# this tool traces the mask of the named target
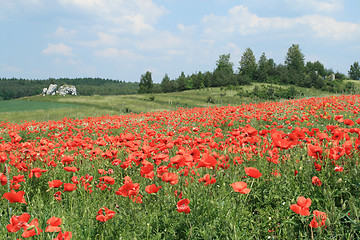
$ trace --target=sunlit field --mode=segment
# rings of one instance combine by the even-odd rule
[[[0,101],[0,121],[7,121],[19,123],[25,121],[39,121],[60,120],[65,117],[81,119],[87,117],[92,117],[106,115],[114,115],[134,113],[141,113],[159,111],[173,111],[179,108],[185,108],[225,106],[235,106],[255,102],[264,101],[266,100],[240,96],[238,94],[238,90],[234,89],[220,88],[208,88],[197,90],[191,90],[180,92],[167,93],[145,94],[96,96],[37,96],[25,97],[19,100]],[[317,97],[329,96],[330,93],[311,88],[307,88],[295,87],[299,94],[298,98],[318,96]],[[240,87],[245,91],[251,91],[257,86],[265,86],[270,84],[262,84],[254,83],[254,84]],[[290,86],[277,85],[273,84],[271,86],[288,88]],[[358,90],[360,88],[356,85]]]
[[[109,115],[73,119],[68,117],[53,121],[14,123],[3,120],[0,124],[1,204],[0,239],[241,239],[360,239],[360,170],[359,166],[360,142],[360,95],[348,95],[300,99],[275,102],[247,103],[217,107],[207,103],[203,106],[145,113],[129,113],[125,115]]]

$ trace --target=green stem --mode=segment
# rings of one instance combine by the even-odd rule
[[[189,240],[192,234],[192,227],[189,219],[187,215],[188,224],[189,222],[190,231],[188,239]]]

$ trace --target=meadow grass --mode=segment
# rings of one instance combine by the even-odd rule
[[[185,109],[155,113],[133,114],[73,120],[65,119],[57,123],[26,124],[22,125],[3,124],[2,141],[0,147],[8,160],[1,160],[1,166],[6,169],[5,162],[10,168],[11,172],[3,171],[10,179],[19,174],[25,174],[25,182],[20,182],[20,190],[25,191],[25,203],[8,203],[5,199],[1,200],[0,238],[20,239],[23,230],[10,234],[6,229],[11,215],[20,215],[25,212],[38,219],[40,229],[44,230],[47,226],[46,221],[53,215],[62,219],[61,231],[71,231],[74,239],[360,239],[360,215],[359,152],[356,132],[350,132],[350,127],[334,119],[336,114],[355,120],[359,117],[354,111],[359,107],[359,98],[329,98],[276,103],[270,102],[233,107]],[[180,155],[189,155],[194,148],[199,149],[203,158],[206,153],[216,157],[216,167],[190,167],[171,158]],[[137,203],[129,198],[114,194],[123,185],[125,176],[130,176],[133,183],[139,183],[139,192],[142,196],[142,203]],[[79,182],[76,190],[68,192],[61,188],[50,188],[48,182],[57,179],[65,183],[73,182],[72,178],[76,176],[78,181],[87,174],[95,178],[87,181],[88,190]],[[310,215],[304,216],[297,214],[289,208],[296,203],[299,196],[311,198]],[[327,213],[326,225],[318,228],[309,228],[314,209]],[[160,166],[168,166],[168,171],[177,173],[180,181],[173,185],[158,177]],[[326,129],[335,125],[338,131],[345,132],[352,141],[353,148],[345,147],[345,136],[337,142],[331,139],[334,134]],[[115,216],[104,223],[96,220],[97,213],[103,206],[115,211]],[[230,184],[243,180],[251,190],[248,194],[241,194],[234,191]],[[190,199],[190,213],[178,212],[176,205],[179,199]],[[73,157],[74,161],[69,165],[77,168],[76,172],[64,172],[62,160],[64,155]],[[309,155],[309,146],[318,143],[323,150],[318,160]],[[153,164],[154,178],[147,178],[140,174],[147,161]],[[256,167],[262,174],[261,178],[254,179],[245,174],[244,167]],[[150,95],[132,96],[133,100],[152,103],[158,99],[164,102],[167,96],[155,95],[154,101],[143,100]],[[288,141],[290,137],[296,142],[292,148],[275,147],[280,140]],[[100,181],[102,176],[111,176],[116,182],[112,185],[108,184],[103,190]],[[216,182],[206,186],[198,179],[208,173]],[[149,194],[145,191],[145,185],[163,186],[157,193]],[[316,131],[326,132],[330,138],[319,142],[317,136],[311,133]],[[156,165],[153,157],[161,152],[169,158]],[[38,176],[28,177],[31,170],[38,168],[49,170]],[[36,239],[53,239],[58,234],[42,232]],[[271,130],[282,137],[276,141],[272,132],[260,137],[260,130]],[[314,185],[311,180],[315,175],[321,179],[322,185]],[[99,102],[105,105],[116,97],[103,97]],[[62,201],[57,201],[53,195],[58,191],[62,191]],[[5,183],[0,188],[0,195],[10,191]],[[246,123],[258,131],[254,136],[246,128]],[[22,140],[15,140],[9,133],[15,130]],[[328,154],[343,155],[334,163]],[[189,94],[188,104],[196,102],[194,94]],[[290,135],[297,128],[305,136]],[[335,164],[344,167],[343,171],[334,171]],[[326,112],[331,115],[331,119],[318,117]],[[26,163],[28,167],[19,172],[20,163]],[[61,98],[61,101],[79,99],[86,102],[84,98]],[[320,172],[314,166],[314,161],[323,166]],[[122,166],[129,158],[131,163],[129,167]],[[176,102],[179,95],[173,94],[172,99]],[[12,164],[10,159],[20,159]],[[300,118],[291,120],[295,114]],[[92,153],[98,148],[100,153]],[[108,172],[104,175],[100,170]]]
[[[30,121],[34,120],[36,121],[59,120],[65,117],[74,118],[79,118],[90,117],[109,114],[113,115],[133,113],[140,113],[169,110],[171,111],[180,108],[208,107],[225,106],[229,105],[235,106],[257,102],[263,102],[267,100],[238,96],[236,89],[231,90],[224,88],[206,88],[204,89],[170,93],[145,94],[106,96],[101,96],[97,95],[93,96],[39,96],[25,97],[20,100],[2,101],[0,109],[0,121],[7,120],[13,122]],[[296,90],[302,94],[298,97],[319,97],[332,95],[331,93],[322,91],[312,88],[306,88],[296,87]],[[245,91],[252,91],[255,86],[270,85],[263,83],[254,83],[254,84],[240,87]],[[281,85],[281,87],[291,87],[286,85]]]

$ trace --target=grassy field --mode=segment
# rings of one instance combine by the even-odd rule
[[[60,121],[12,123],[0,123],[0,215],[0,239],[23,239],[29,237],[40,240],[55,239],[111,239],[200,239],[317,239],[360,239],[360,186],[359,181],[360,161],[360,94],[332,97],[310,98],[273,102],[264,102],[220,107],[198,108],[179,109],[175,111],[93,117],[78,119],[65,118]],[[209,104],[196,99],[198,95],[185,92],[188,96],[188,103]],[[105,97],[96,103],[108,107],[103,110],[110,111],[109,98]],[[81,100],[87,105],[86,98],[80,96],[75,98],[58,98],[58,100]],[[153,104],[162,97],[156,94],[154,101],[138,99],[145,103]],[[230,92],[222,102],[236,100],[237,96],[230,97]],[[197,94],[206,97],[206,90]],[[172,100],[179,98],[174,93]],[[144,94],[138,98],[149,98]]]
[[[236,90],[228,90],[220,88],[209,88],[211,89],[191,90],[182,92],[153,94],[144,94],[113,96],[44,96],[37,96],[27,97],[20,100],[2,101],[0,109],[0,121],[9,121],[13,122],[28,121],[38,121],[59,120],[65,117],[72,118],[83,118],[89,116],[114,115],[132,113],[152,112],[156,111],[173,110],[180,108],[209,107],[216,106],[226,106],[228,105],[235,106],[264,100],[250,98],[238,96]],[[300,97],[328,96],[332,94],[311,88],[310,89],[297,87],[296,89],[301,93]],[[253,84],[253,85],[241,87],[245,91],[250,91],[256,86],[266,84]],[[359,89],[360,85],[355,85]],[[355,80],[354,83],[359,84]]]

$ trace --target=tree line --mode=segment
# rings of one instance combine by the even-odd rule
[[[52,78],[45,80],[32,80],[12,78],[8,79],[4,78],[0,78],[0,100],[8,100],[28,96],[38,95],[42,93],[43,88],[48,88],[50,84],[57,84],[59,88],[63,84],[73,85],[76,87],[78,95],[117,95],[134,94],[138,92],[139,85],[140,84],[136,83],[98,78],[62,78],[56,79]]]
[[[147,72],[141,76],[138,93],[167,92],[173,92],[211,87],[225,87],[251,84],[252,82],[269,83],[284,85],[292,85],[309,88],[312,87],[326,91],[335,92],[342,92],[354,90],[354,84],[350,82],[343,84],[343,80],[347,79],[346,75],[326,68],[321,62],[317,61],[313,62],[309,61],[305,63],[305,57],[298,44],[292,44],[292,46],[288,49],[284,64],[276,64],[272,58],[269,58],[263,53],[257,62],[253,51],[249,48],[246,49],[239,62],[239,66],[234,72],[234,65],[230,60],[230,54],[221,54],[216,62],[216,67],[214,71],[200,72],[185,76],[184,72],[181,72],[180,76],[174,79],[170,79],[166,73],[159,86],[152,81],[151,72]],[[350,79],[360,79],[360,70],[359,63],[356,62],[350,67],[349,74]]]
[[[234,64],[230,61],[231,57],[230,54],[221,54],[216,62],[216,67],[213,71],[199,72],[187,75],[183,72],[176,78],[172,80],[166,73],[160,84],[154,83],[152,79],[152,74],[148,71],[140,76],[140,82],[129,82],[98,78],[61,78],[57,79],[51,78],[44,80],[32,80],[12,78],[10,79],[0,78],[0,100],[6,100],[41,94],[43,89],[53,83],[59,86],[66,84],[76,86],[78,95],[120,95],[140,93],[165,93],[212,87],[233,87],[251,84],[252,82],[269,83],[284,85],[289,84],[302,87],[312,87],[326,91],[335,92],[340,92],[353,91],[355,85],[348,81],[345,85],[342,81],[348,77],[344,74],[328,69],[319,61],[305,63],[305,57],[298,44],[293,44],[289,48],[283,64],[276,64],[272,58],[268,58],[263,52],[258,61],[250,48],[247,48],[240,59],[238,68],[234,70]],[[349,67],[348,75],[350,79],[360,80],[360,66],[358,61]]]

